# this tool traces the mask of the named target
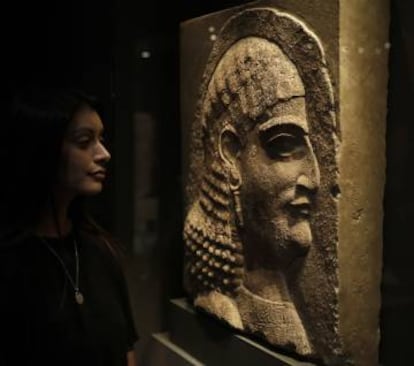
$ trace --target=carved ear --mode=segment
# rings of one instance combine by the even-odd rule
[[[219,145],[219,153],[222,160],[227,168],[233,169],[238,166],[238,160],[240,155],[241,149],[241,144],[240,139],[235,129],[231,126],[225,126],[222,130],[220,134]]]
[[[239,136],[236,131],[232,126],[225,126],[221,132],[219,142],[219,153],[225,167],[229,173],[230,185],[231,189],[239,189],[241,182],[241,178],[239,168],[239,159],[242,147],[241,142]]]

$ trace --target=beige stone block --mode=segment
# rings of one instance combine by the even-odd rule
[[[270,345],[280,347],[299,356],[329,365],[377,365],[382,239],[382,200],[385,175],[385,139],[388,33],[388,9],[386,1],[299,1],[276,0],[256,2],[182,23],[181,48],[181,107],[183,123],[183,156],[185,181],[185,284],[193,303],[242,332],[260,337]]]

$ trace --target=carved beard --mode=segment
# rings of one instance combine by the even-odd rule
[[[277,256],[298,257],[305,255],[309,249],[309,248],[312,243],[312,235],[309,219],[291,219],[289,216],[288,219],[281,219],[283,220],[275,219],[272,223],[276,234],[275,243],[275,252],[282,252]]]
[[[303,257],[307,253],[312,242],[312,234],[309,219],[292,217],[288,212],[282,209],[274,213],[274,218],[257,216],[253,217],[245,217],[245,222],[244,229],[241,230],[241,235],[243,239],[243,246],[245,253],[245,261],[248,268],[257,268],[278,269],[289,266],[296,258]]]

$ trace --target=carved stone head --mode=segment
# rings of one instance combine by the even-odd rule
[[[335,169],[333,97],[320,46],[316,38],[298,21],[274,10],[257,8],[243,11],[229,20],[221,31],[206,68],[196,117],[193,147],[193,175],[199,176],[192,180],[194,194],[190,200],[184,227],[184,237],[186,245],[186,286],[196,305],[203,308],[236,328],[261,335],[272,344],[286,347],[304,355],[316,355],[315,346],[307,333],[306,316],[301,314],[301,304],[294,302],[301,287],[297,282],[298,276],[313,244],[313,224],[320,200],[319,193],[322,184],[322,201],[332,209],[334,204],[325,202],[323,196],[335,181],[333,175],[324,180],[319,156],[325,151],[331,151],[324,156],[330,159],[328,169]],[[328,135],[328,144],[320,143]]]

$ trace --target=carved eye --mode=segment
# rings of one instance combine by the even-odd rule
[[[282,158],[289,158],[291,157],[296,158],[301,156],[305,151],[306,147],[306,143],[303,136],[295,134],[289,133],[279,133],[272,136],[266,141],[264,143],[264,147],[269,157],[273,159]]]

